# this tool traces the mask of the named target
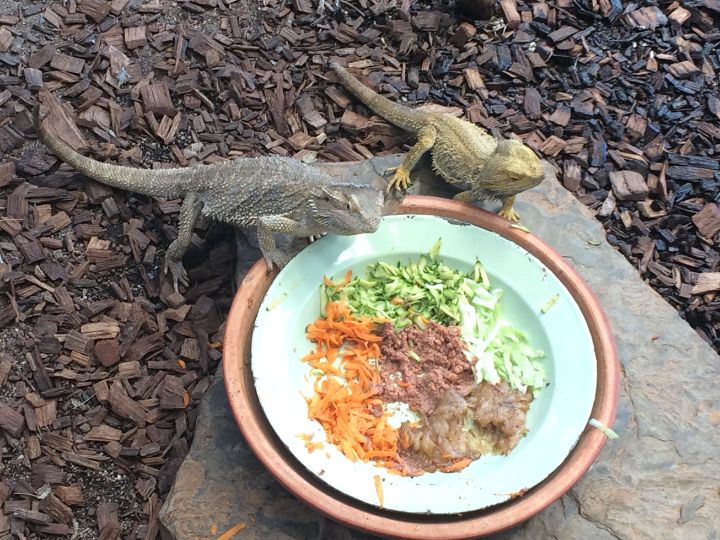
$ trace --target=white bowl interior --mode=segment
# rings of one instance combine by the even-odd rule
[[[301,463],[329,485],[351,497],[375,506],[379,504],[373,477],[378,474],[383,482],[384,508],[403,512],[449,514],[478,510],[507,501],[515,492],[533,487],[550,475],[565,459],[579,439],[589,419],[595,396],[597,363],[590,332],[577,303],[555,275],[529,252],[499,235],[475,226],[434,216],[398,215],[385,217],[376,233],[353,236],[326,236],[302,251],[276,276],[260,306],[252,338],[251,365],[260,404],[277,435]],[[429,473],[415,478],[399,477],[369,463],[353,463],[331,444],[310,453],[298,434],[314,434],[313,441],[325,442],[324,429],[316,422],[309,419],[303,394],[310,395],[310,367],[299,359],[313,348],[305,336],[306,326],[320,316],[319,287],[324,275],[338,280],[349,268],[355,275],[364,273],[368,265],[380,260],[390,263],[411,261],[428,252],[438,238],[442,239],[440,255],[446,264],[460,270],[470,270],[477,257],[485,267],[493,287],[503,289],[503,315],[514,325],[527,333],[533,346],[546,352],[545,363],[550,383],[532,402],[527,419],[528,433],[508,456],[483,456],[458,473]],[[555,294],[559,299],[545,314],[540,311]]]

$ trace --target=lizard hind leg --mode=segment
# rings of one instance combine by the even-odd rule
[[[185,287],[189,287],[189,280],[187,272],[181,260],[175,259],[167,255],[164,262],[164,273],[170,273],[173,280],[173,285],[175,292],[179,292],[179,284],[181,284]]]
[[[458,193],[452,197],[457,201],[469,204],[473,204],[475,200],[473,193],[469,190]]]
[[[395,172],[387,187],[388,194],[394,189],[404,191],[411,185],[410,173],[419,160],[422,155],[434,146],[437,135],[437,131],[433,126],[429,125],[422,128],[418,134],[418,140],[412,147],[399,166],[388,168],[386,172]]]
[[[199,198],[197,193],[191,192],[186,194],[181,206],[179,221],[179,226],[178,237],[171,243],[166,252],[164,266],[164,273],[170,272],[173,279],[174,290],[178,293],[179,287],[179,283],[188,288],[189,284],[188,276],[182,262],[182,258],[190,245],[194,227],[200,215],[203,205]]]

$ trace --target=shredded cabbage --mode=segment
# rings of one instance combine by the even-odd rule
[[[495,384],[501,379],[507,381],[511,387],[523,392],[530,386],[536,393],[546,385],[546,374],[543,364],[538,360],[544,356],[543,352],[532,347],[525,333],[515,328],[501,316],[501,305],[502,289],[491,289],[489,281],[482,285],[466,278],[465,285],[472,290],[472,295],[461,295],[459,302],[461,318],[461,335],[469,347],[468,355],[477,358],[475,373],[477,383],[484,381]]]

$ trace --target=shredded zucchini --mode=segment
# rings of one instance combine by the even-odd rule
[[[554,296],[550,298],[546,304],[541,308],[541,312],[543,313],[547,313],[552,306],[559,300],[560,296],[559,294],[555,294]]]
[[[609,439],[616,439],[619,437],[617,433],[599,421],[593,418],[591,418],[588,423],[591,426],[599,430]]]

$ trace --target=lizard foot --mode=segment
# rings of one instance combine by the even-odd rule
[[[326,235],[328,233],[320,233],[316,235],[312,235],[308,237],[309,243],[313,243]]]
[[[265,253],[264,252],[264,257],[267,267],[268,272],[271,272],[273,270],[273,266],[276,265],[280,269],[287,265],[287,264],[291,258],[290,256],[278,249]]]
[[[386,192],[389,193],[393,190],[406,190],[410,185],[410,176],[409,172],[405,166],[401,164],[400,166],[388,168],[386,172],[394,172],[394,175],[388,184]]]
[[[508,207],[503,207],[498,213],[498,215],[509,220],[510,221],[515,222],[519,221],[520,217],[518,213],[514,210],[512,206]]]
[[[173,279],[173,284],[175,292],[179,292],[179,283],[186,287],[190,286],[187,273],[183,265],[182,261],[176,260],[166,257],[164,267],[164,273],[170,272]]]
[[[512,222],[516,222],[520,220],[519,214],[515,211],[513,207],[515,200],[515,195],[508,197],[504,198],[502,202],[503,202],[502,207],[498,213],[500,216],[505,218]]]

